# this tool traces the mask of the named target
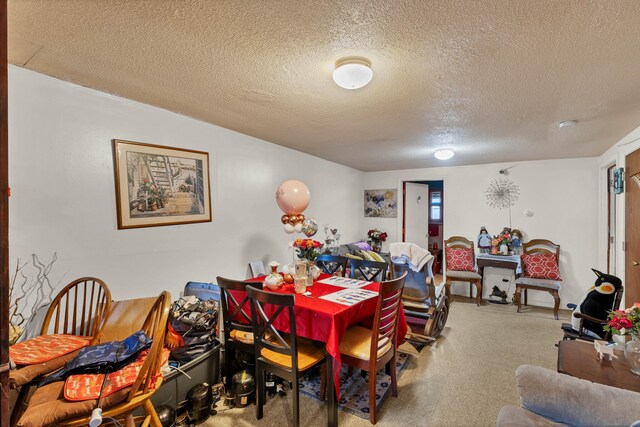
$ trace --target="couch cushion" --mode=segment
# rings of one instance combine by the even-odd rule
[[[561,289],[561,282],[554,280],[542,279],[526,277],[521,277],[515,280],[516,285],[521,284],[541,287],[543,288],[554,289],[558,290]]]
[[[555,254],[549,254],[526,254],[521,257],[524,268],[524,275],[527,277],[542,279],[561,280],[558,263]]]
[[[56,371],[62,367],[76,356],[80,350],[75,351],[53,359],[46,362],[22,367],[10,371],[10,387],[14,389],[21,386],[29,383],[35,379],[46,374]]]
[[[445,249],[446,255],[446,266],[447,270],[454,271],[475,271],[475,268],[473,264],[473,254],[471,248],[458,248],[446,247]]]

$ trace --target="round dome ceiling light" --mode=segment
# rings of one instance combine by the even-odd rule
[[[455,152],[451,149],[438,149],[434,154],[435,158],[439,159],[440,160],[446,160],[450,159],[454,156]]]
[[[366,58],[356,57],[348,57],[340,59],[336,63],[336,67],[333,73],[333,81],[339,86],[345,89],[351,90],[358,89],[365,86],[371,81],[373,74],[370,63]]]

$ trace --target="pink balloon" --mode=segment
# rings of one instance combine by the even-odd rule
[[[276,200],[279,207],[286,215],[297,215],[302,213],[308,206],[310,199],[310,193],[308,187],[303,182],[296,180],[289,180],[282,183],[278,188],[276,192]]]

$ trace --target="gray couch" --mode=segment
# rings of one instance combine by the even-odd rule
[[[561,374],[545,368],[529,365],[522,365],[516,371],[516,382],[519,390],[521,407],[508,406],[501,408],[497,420],[497,427],[516,426],[629,426],[640,419],[640,393],[603,385]]]

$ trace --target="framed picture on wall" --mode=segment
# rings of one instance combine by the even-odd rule
[[[173,225],[204,222],[212,221],[209,173],[209,156],[206,152],[113,139],[118,229]]]
[[[364,190],[364,217],[372,217],[395,218],[397,217],[397,189],[381,189],[379,190]]]

